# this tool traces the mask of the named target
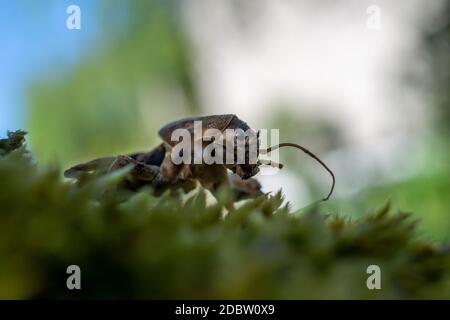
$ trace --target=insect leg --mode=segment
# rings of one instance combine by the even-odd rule
[[[104,171],[107,171],[116,158],[114,157],[102,157],[104,158],[99,158],[88,162],[76,165],[68,169],[64,173],[65,178],[73,178],[77,179],[84,173]]]
[[[113,171],[131,164],[133,166],[129,174],[134,179],[142,181],[147,181],[152,182],[152,184],[158,185],[161,180],[161,174],[160,167],[155,165],[147,164],[138,161],[134,159],[129,156],[119,155],[114,161],[111,165],[109,171]]]
[[[256,179],[252,178],[245,180],[241,178],[236,174],[228,173],[228,178],[233,192],[236,199],[236,201],[247,198],[256,197],[264,194],[261,190],[261,185]]]

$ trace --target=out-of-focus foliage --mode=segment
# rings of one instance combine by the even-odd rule
[[[424,31],[423,38],[423,55],[431,69],[431,80],[425,84],[429,87],[433,110],[433,119],[437,127],[438,133],[442,133],[447,140],[450,133],[450,59],[448,54],[450,50],[450,19],[447,17],[450,10],[450,1],[447,0],[439,16],[435,19],[436,23],[433,27]]]
[[[372,183],[358,193],[345,198],[333,199],[324,205],[330,212],[338,214],[343,213],[350,216],[358,217],[378,208],[380,203],[391,201],[395,210],[413,212],[413,219],[420,219],[421,223],[417,233],[421,236],[428,239],[444,241],[450,240],[450,221],[448,213],[450,209],[450,198],[447,191],[450,187],[450,170],[448,166],[450,162],[450,154],[447,140],[439,135],[427,137],[429,143],[417,152],[421,154],[406,155],[402,161],[405,166],[414,166],[418,169],[413,176],[394,182],[377,181],[377,171],[370,173]],[[292,141],[302,144],[315,146],[314,153],[323,154],[328,150],[333,150],[337,146],[343,144],[344,137],[330,124],[315,120],[306,116],[302,118],[286,112],[279,111],[273,116],[269,127],[282,127],[283,129],[280,133],[280,141]],[[284,150],[281,154],[281,162],[285,164],[292,174],[297,176],[306,182],[313,199],[320,198],[323,194],[323,183],[318,180],[321,168],[307,157],[298,157],[297,150]],[[344,179],[348,181],[362,178],[357,172],[342,176],[342,172],[336,172],[338,184],[337,191],[339,190],[339,184]],[[422,158],[425,164],[420,169],[412,163],[418,157]],[[349,157],[349,162],[356,161]]]
[[[378,207],[380,203],[391,201],[395,209],[402,209],[407,208],[414,211],[414,218],[419,219],[421,223],[418,229],[418,235],[423,238],[435,240],[446,241],[450,241],[450,220],[447,212],[450,207],[450,199],[447,192],[450,188],[450,181],[447,176],[440,174],[416,177],[403,182],[399,182],[386,186],[373,187],[361,193],[349,200],[343,200],[333,204],[338,207],[347,214],[357,217],[363,215],[369,210]],[[331,204],[327,207],[332,210]]]
[[[292,299],[321,298],[450,298],[450,256],[448,248],[416,239],[413,235],[415,224],[406,214],[388,214],[388,207],[355,221],[311,211],[303,214],[291,213],[282,204],[281,193],[269,198],[261,197],[244,203],[227,217],[222,219],[222,203],[227,199],[220,199],[217,205],[205,206],[205,193],[199,192],[189,196],[152,197],[149,189],[139,192],[126,201],[118,201],[113,188],[121,174],[89,181],[81,186],[61,181],[59,170],[39,168],[26,157],[24,147],[8,152],[3,139],[1,147],[5,154],[0,159],[0,298],[277,298]],[[380,265],[382,273],[382,290],[368,290],[366,286],[366,268],[373,264]],[[66,287],[66,268],[73,264],[81,266],[82,290],[69,291]],[[24,135],[9,135],[12,140]]]
[[[64,166],[99,156],[140,150],[151,149],[158,141],[157,130],[162,124],[177,117],[195,112],[196,102],[188,61],[188,53],[178,12],[179,1],[137,0],[128,2],[107,0],[98,2],[90,9],[98,12],[101,32],[98,43],[89,47],[73,69],[55,64],[37,77],[30,88],[28,117],[31,143],[37,160],[44,165],[56,161]]]
[[[12,151],[21,147],[25,139],[26,132],[25,131],[17,130],[19,131],[9,132],[7,134],[7,138],[3,139],[0,139],[0,156],[5,155]]]

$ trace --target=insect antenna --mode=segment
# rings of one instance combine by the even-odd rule
[[[310,151],[307,149],[297,144],[291,143],[282,143],[268,148],[264,150],[260,150],[260,153],[265,154],[282,147],[293,147],[301,150],[317,161],[328,171],[332,178],[332,185],[330,190],[328,194],[325,198],[322,199],[322,201],[325,201],[329,199],[333,192],[335,185],[335,176],[332,170],[318,157]]]

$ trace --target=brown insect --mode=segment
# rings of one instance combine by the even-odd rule
[[[64,172],[65,177],[78,179],[85,174],[103,174],[131,165],[131,169],[123,183],[127,189],[136,190],[146,185],[152,186],[156,194],[168,189],[181,188],[187,191],[200,185],[214,193],[222,187],[231,188],[238,199],[248,196],[262,195],[260,183],[252,177],[258,173],[260,165],[269,165],[281,168],[284,165],[264,160],[258,160],[255,164],[250,162],[247,150],[245,156],[245,161],[241,163],[234,162],[229,164],[225,163],[202,164],[183,163],[176,165],[172,159],[172,153],[177,142],[170,139],[175,129],[185,129],[193,133],[195,121],[201,121],[203,132],[210,128],[219,129],[222,133],[227,129],[240,129],[244,131],[252,130],[246,123],[233,114],[186,118],[166,124],[158,132],[163,142],[151,151],[101,158],[77,165]],[[332,178],[332,186],[324,201],[329,199],[334,189],[335,179],[333,172],[316,156],[304,147],[291,143],[282,143],[264,150],[259,150],[259,131],[256,140],[246,139],[245,146],[248,151],[249,144],[256,143],[257,157],[261,154],[269,153],[277,148],[286,147],[298,148],[319,162],[330,174]],[[206,147],[210,142],[202,140],[202,148]]]

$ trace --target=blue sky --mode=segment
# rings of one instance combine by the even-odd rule
[[[98,25],[96,21],[95,2],[87,0],[68,1],[54,0],[41,1],[23,0],[16,1],[0,0],[0,137],[4,136],[7,130],[13,130],[21,128],[26,129],[25,115],[26,111],[26,91],[32,80],[39,78],[39,73],[49,69],[55,62],[59,67],[71,68],[90,48],[96,41],[96,35],[98,35]],[[68,16],[65,9],[72,4],[78,5],[81,9],[81,30],[67,30],[66,25],[66,20]]]

